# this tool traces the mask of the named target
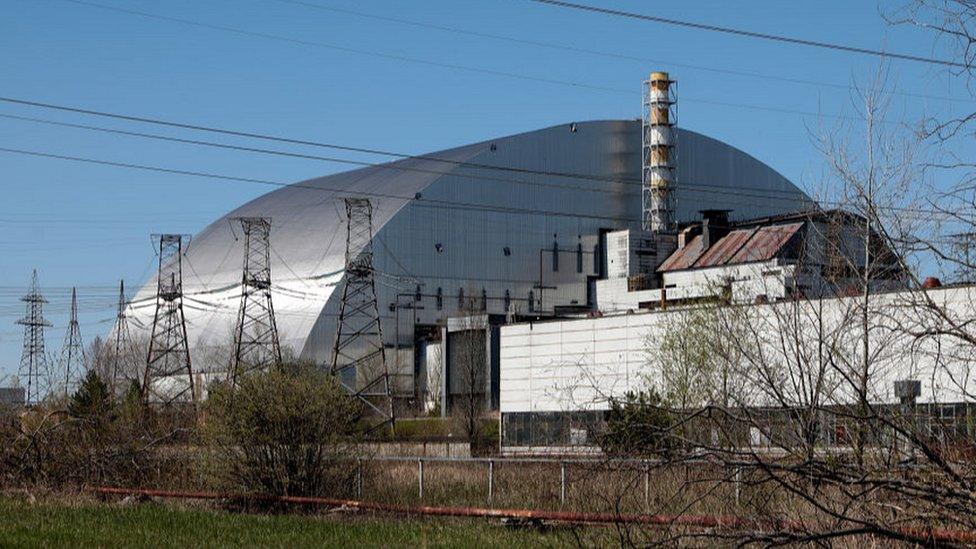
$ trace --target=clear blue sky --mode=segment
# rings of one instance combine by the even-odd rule
[[[874,58],[569,11],[515,0],[473,2],[437,0],[399,2],[306,0],[323,6],[515,38],[611,52],[647,61],[593,55],[467,35],[269,0],[91,0],[100,4],[303,41],[619,90],[607,91],[494,75],[239,34],[115,12],[61,0],[1,0],[0,5],[0,95],[308,139],[413,153],[421,153],[574,120],[639,117],[641,78],[652,69],[667,69],[678,81],[680,125],[716,137],[753,154],[804,187],[821,171],[822,160],[811,145],[810,130],[823,121],[816,117],[713,103],[733,103],[786,111],[851,113],[848,90],[725,74],[704,67],[844,85],[877,66]],[[54,357],[63,337],[71,285],[80,287],[82,335],[88,340],[110,329],[119,277],[134,291],[150,275],[154,259],[148,234],[156,232],[194,232],[232,208],[271,189],[262,185],[207,180],[0,153],[0,377],[17,372],[23,330],[13,322],[24,313],[19,298],[34,267],[49,300],[47,345]],[[605,2],[589,0],[593,4],[715,24],[922,55],[949,56],[930,36],[912,29],[887,27],[873,1],[780,2],[776,1]],[[101,134],[0,118],[0,147],[29,150],[289,182],[349,169],[342,164],[262,156]],[[891,70],[902,92],[966,98],[965,90],[940,68],[897,61]],[[246,141],[100,119],[0,103],[0,113],[237,143]],[[911,117],[973,107],[971,103],[898,97],[894,107]],[[342,157],[377,161],[386,159],[338,153]]]

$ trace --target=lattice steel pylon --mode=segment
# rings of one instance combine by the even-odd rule
[[[45,350],[44,335],[44,328],[53,326],[43,318],[43,304],[48,301],[40,294],[36,268],[32,274],[31,285],[27,294],[20,299],[26,303],[26,315],[15,322],[24,326],[24,335],[23,350],[18,375],[22,383],[26,383],[25,404],[30,405],[38,403],[41,399],[50,374],[47,354]]]
[[[71,296],[70,317],[64,340],[61,348],[56,370],[59,378],[55,381],[59,384],[63,384],[60,388],[65,395],[71,394],[78,382],[78,374],[85,366],[85,353],[82,341],[77,314],[77,300],[76,289],[73,286]]]
[[[188,400],[195,405],[196,395],[188,345],[185,316],[183,310],[182,269],[182,235],[164,234],[159,236],[159,264],[158,268],[156,306],[142,387],[143,401],[167,404]]]
[[[281,354],[272,300],[271,287],[270,243],[271,219],[260,217],[235,218],[241,223],[245,242],[242,283],[242,294],[235,336],[235,353],[231,373],[231,385],[236,386],[239,378],[253,371],[263,371],[281,364]]]
[[[120,387],[120,383],[135,378],[136,368],[133,359],[134,355],[131,340],[131,336],[128,325],[128,316],[126,310],[128,303],[125,295],[124,280],[120,280],[114,343],[112,360],[109,366],[109,384],[115,394],[122,390],[127,390],[127,387]]]
[[[387,424],[394,425],[394,411],[389,374],[383,343],[374,279],[372,239],[372,203],[366,198],[346,198],[347,232],[344,281],[333,351],[331,373],[337,377],[344,387],[360,399],[383,420],[373,428]]]

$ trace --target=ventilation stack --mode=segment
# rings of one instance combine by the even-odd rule
[[[674,197],[676,158],[675,104],[672,92],[672,82],[667,72],[653,72],[644,84],[642,130],[642,229],[658,235],[674,233],[676,228],[674,205]]]

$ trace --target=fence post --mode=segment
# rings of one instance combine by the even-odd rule
[[[649,465],[646,459],[643,462],[644,490],[644,507],[646,512],[649,508],[650,480],[650,474]]]
[[[566,466],[565,462],[560,462],[560,478],[561,476],[560,485],[560,500],[561,504],[565,504],[566,490]]]
[[[419,491],[419,498],[423,501],[424,495],[424,463],[422,459],[418,459],[418,475],[419,483],[418,481]]]
[[[489,460],[488,465],[488,495],[487,499],[490,506],[493,498],[493,487],[494,465],[494,460]]]
[[[736,507],[740,507],[740,497],[741,475],[741,467],[737,466],[735,472],[735,503]]]
[[[356,476],[356,495],[357,499],[362,499],[363,493],[363,487],[362,464],[362,459],[357,457]]]

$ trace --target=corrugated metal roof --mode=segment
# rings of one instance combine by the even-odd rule
[[[669,271],[686,269],[691,267],[701,254],[702,236],[696,236],[682,248],[673,253],[666,259],[658,269],[658,271]]]
[[[739,229],[731,232],[727,235],[720,239],[714,244],[694,263],[693,267],[699,268],[719,266],[727,264],[740,249],[746,244],[756,231],[756,229]]]
[[[658,272],[674,271],[695,268],[700,268],[769,260],[776,256],[781,250],[803,226],[803,222],[739,229],[733,231],[721,238],[702,254],[702,236],[696,236],[688,245],[669,256],[659,268]]]
[[[789,224],[761,227],[748,242],[731,258],[730,263],[742,263],[756,261],[766,261],[776,256],[782,248],[802,227],[804,223],[793,223]]]

